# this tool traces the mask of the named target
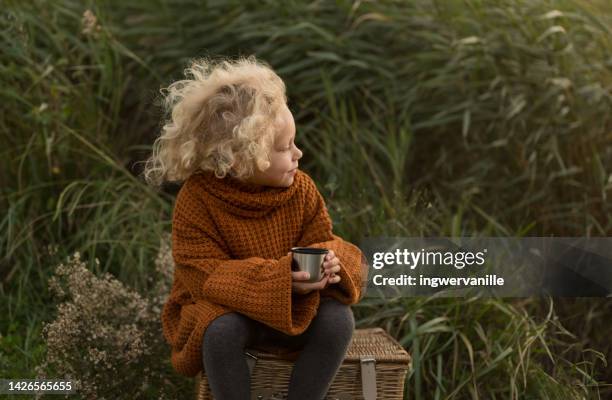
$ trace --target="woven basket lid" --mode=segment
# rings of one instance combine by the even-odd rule
[[[370,356],[374,358],[378,362],[390,362],[405,363],[407,366],[410,361],[410,356],[406,350],[391,336],[383,328],[370,328],[368,329],[360,329],[356,330],[345,357],[345,361],[354,361],[358,362],[363,358]]]

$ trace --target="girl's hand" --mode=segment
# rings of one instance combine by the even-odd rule
[[[329,284],[335,284],[341,281],[341,277],[335,274],[341,270],[340,260],[336,256],[333,250],[329,250],[329,251],[325,258],[324,264],[323,264],[325,276],[329,276]]]
[[[330,284],[340,282],[340,276],[332,275],[340,270],[339,261],[330,249],[331,256],[338,262],[332,262],[333,266],[324,260],[324,267],[325,271],[323,277],[320,281],[312,283],[308,282],[302,282],[309,279],[309,273],[304,271],[292,271],[292,292],[300,294],[305,294],[309,293],[313,290],[320,290],[325,288]],[[288,256],[292,256],[292,252],[288,252]],[[329,252],[326,256],[325,260],[329,258]]]
[[[292,292],[299,294],[305,294],[309,293],[314,290],[320,290],[326,287],[329,279],[329,278],[326,274],[320,281],[312,283],[302,281],[309,279],[309,273],[304,271],[292,271]]]

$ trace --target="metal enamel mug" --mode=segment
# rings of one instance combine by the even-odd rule
[[[322,279],[324,271],[323,265],[325,257],[330,250],[327,249],[304,247],[293,247],[291,250],[293,259],[292,260],[292,271],[305,271],[309,273],[310,279],[303,281],[306,282],[315,283]]]

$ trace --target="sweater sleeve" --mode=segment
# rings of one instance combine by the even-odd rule
[[[332,249],[340,261],[341,268],[338,274],[341,278],[339,283],[330,285],[319,292],[321,296],[330,296],[347,305],[358,303],[365,293],[363,289],[367,281],[368,268],[366,260],[360,249],[353,244],[332,233],[332,224],[323,198],[313,182],[309,177],[304,219],[302,234],[297,246]]]
[[[292,293],[291,256],[284,256],[278,260],[253,257],[242,259],[231,259],[223,248],[215,233],[214,226],[206,217],[207,210],[198,210],[198,218],[188,218],[189,212],[194,212],[193,207],[204,207],[186,191],[180,191],[173,216],[172,235],[172,252],[175,265],[175,279],[188,290],[194,302],[202,299],[224,306],[290,335],[298,334],[304,331],[314,316],[320,300],[318,292],[314,291],[305,296],[297,296]]]

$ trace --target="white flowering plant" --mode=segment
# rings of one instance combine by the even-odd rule
[[[38,378],[71,379],[79,395],[87,399],[127,399],[150,398],[154,394],[160,398],[172,398],[171,391],[176,389],[170,379],[173,374],[169,362],[169,349],[164,341],[161,329],[160,312],[170,287],[173,273],[173,265],[168,238],[164,238],[149,281],[154,282],[146,297],[127,287],[108,273],[98,277],[88,269],[78,252],[55,268],[55,273],[49,280],[49,288],[57,302],[57,314],[54,320],[44,325],[43,335],[47,345],[46,359],[37,368]]]

